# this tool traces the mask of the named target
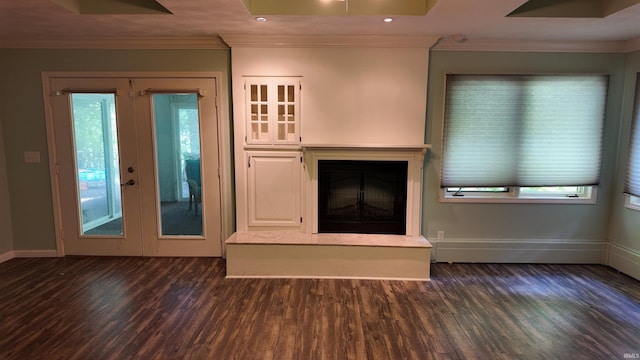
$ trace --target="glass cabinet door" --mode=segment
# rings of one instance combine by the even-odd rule
[[[290,144],[299,142],[300,82],[299,78],[280,78],[267,77],[263,78],[247,78],[245,83],[247,120],[246,135],[246,143],[251,144]]]
[[[248,141],[255,142],[269,142],[269,118],[268,95],[268,84],[249,84],[249,118]]]
[[[277,129],[277,142],[297,142],[298,137],[297,124],[297,108],[296,104],[297,100],[296,85],[292,84],[285,85],[277,85],[277,102],[278,106]]]

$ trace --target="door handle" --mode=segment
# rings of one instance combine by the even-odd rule
[[[135,185],[135,181],[132,179],[129,180],[125,183],[121,183],[121,185],[122,187]]]

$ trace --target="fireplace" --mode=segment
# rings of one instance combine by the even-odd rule
[[[407,161],[370,161],[348,160],[318,160],[318,233],[348,233],[389,234],[406,235],[407,186]]]
[[[302,147],[304,158],[304,166],[306,174],[305,191],[306,204],[303,216],[311,221],[305,221],[304,232],[313,234],[326,232],[376,233],[403,234],[407,236],[421,236],[422,179],[424,156],[430,145],[348,145],[306,144]],[[324,226],[320,226],[321,211],[329,206],[329,199],[320,200],[327,191],[326,186],[321,178],[326,176],[325,167],[342,163],[341,170],[358,168],[367,174],[371,165],[387,164],[392,168],[381,178],[385,180],[364,187],[382,187],[380,183],[388,186],[391,176],[401,189],[398,193],[400,197],[404,192],[403,205],[398,203],[394,196],[387,195],[388,190],[378,197],[386,199],[393,204],[386,212],[375,211],[379,214],[386,214],[388,219],[378,218],[377,223],[391,222],[390,218],[404,222],[400,225],[396,224],[394,230],[380,230],[370,221],[347,221],[348,226],[360,226],[359,230],[346,230],[346,225],[341,229],[328,230],[324,225],[328,222],[322,220]],[[341,206],[346,213],[350,205],[352,211],[357,206],[363,209],[359,183],[355,196],[353,190],[344,190],[351,193],[351,198],[333,206],[332,214],[337,215]],[[358,181],[351,179],[348,188],[355,188]],[[399,175],[405,180],[394,179]],[[339,182],[331,186],[335,189]],[[396,185],[390,187],[396,190]],[[404,206],[405,212],[400,211]]]

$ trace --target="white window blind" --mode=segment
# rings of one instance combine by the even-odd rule
[[[596,185],[599,180],[602,135],[608,80],[607,75],[447,75],[446,86],[442,187],[551,186],[579,186]]]
[[[635,101],[633,116],[633,121],[630,148],[630,156],[628,166],[627,175],[625,183],[624,192],[631,195],[640,196],[640,73],[639,73],[636,80]]]

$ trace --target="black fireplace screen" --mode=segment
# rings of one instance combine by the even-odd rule
[[[407,161],[363,161],[341,160],[318,160],[318,232],[323,233],[356,233],[379,234],[406,234],[407,167]]]

